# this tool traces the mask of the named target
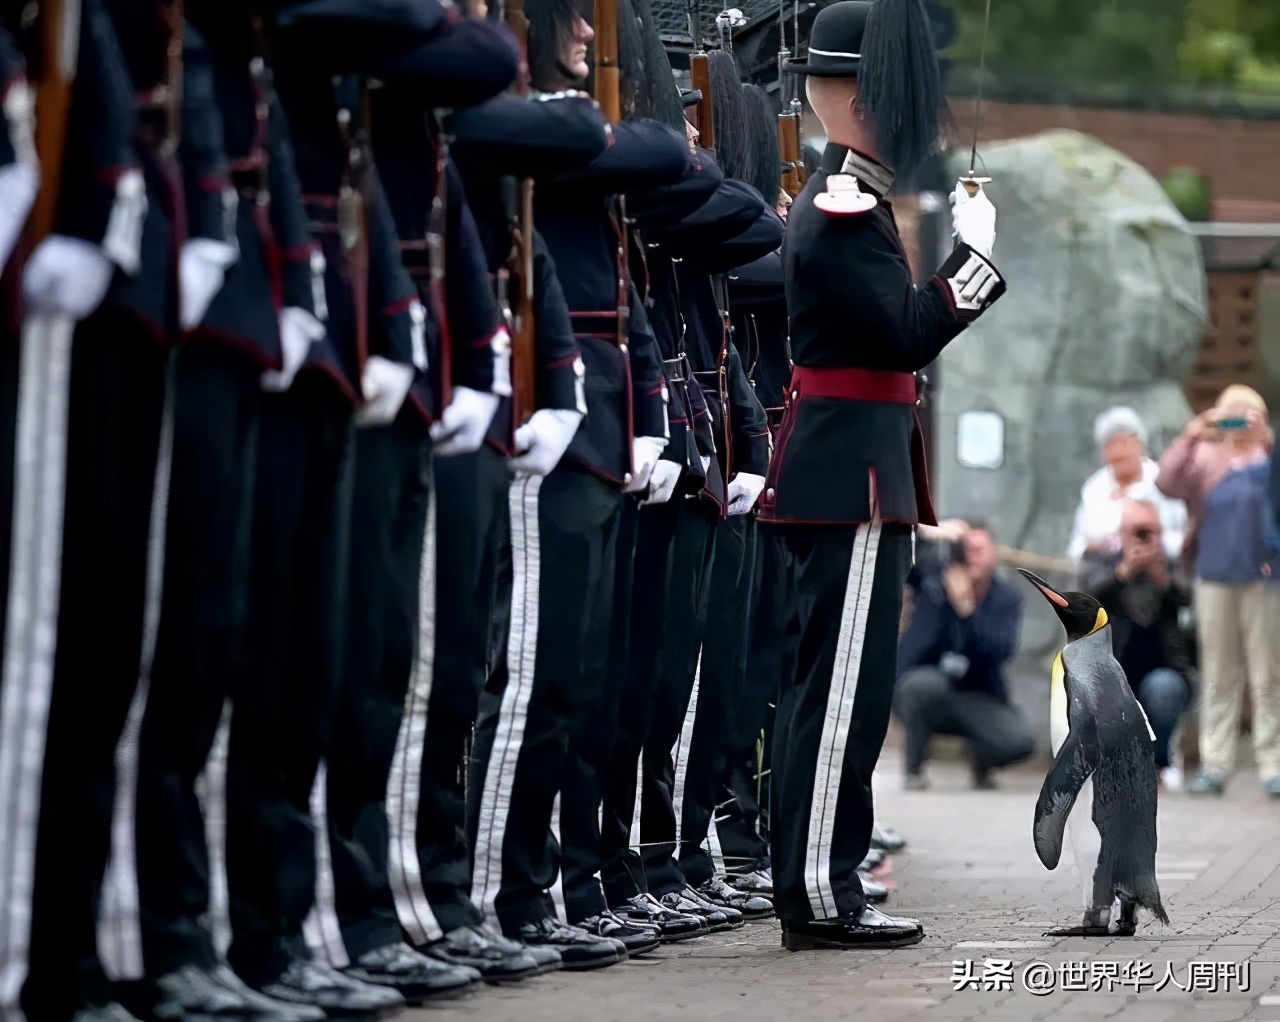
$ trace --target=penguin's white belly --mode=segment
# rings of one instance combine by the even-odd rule
[[[1060,654],[1054,660],[1052,671],[1050,709],[1051,747],[1055,758],[1069,734],[1068,713],[1068,703],[1065,685],[1065,671],[1062,658]]]

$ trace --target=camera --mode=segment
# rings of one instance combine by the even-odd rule
[[[963,540],[948,542],[946,550],[946,565],[956,565],[967,566],[968,563],[966,546]]]
[[[1148,526],[1142,526],[1135,529],[1133,533],[1135,539],[1142,543],[1150,543],[1154,538],[1154,530]]]

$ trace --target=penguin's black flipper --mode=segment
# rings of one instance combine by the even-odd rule
[[[1093,720],[1077,718],[1077,730],[1072,730],[1060,748],[1054,763],[1044,781],[1036,807],[1033,830],[1035,847],[1042,864],[1048,869],[1055,869],[1060,859],[1065,826],[1082,786],[1097,767],[1099,749]]]

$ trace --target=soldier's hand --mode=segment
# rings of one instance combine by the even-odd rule
[[[644,491],[648,486],[652,472],[668,442],[665,438],[649,437],[634,437],[633,442],[633,470],[630,480],[624,484],[624,492],[635,493]]]
[[[25,223],[39,186],[39,170],[37,166],[20,160],[0,168],[0,269],[4,268]]]
[[[23,288],[28,309],[34,312],[59,313],[79,321],[92,313],[105,298],[116,267],[99,246],[80,239],[52,234],[38,245],[24,267]]]
[[[194,238],[183,244],[179,257],[180,325],[184,331],[191,331],[203,320],[211,303],[223,286],[226,272],[237,260],[238,254],[235,248],[224,242],[206,238]]]
[[[313,343],[322,339],[326,332],[324,325],[310,312],[300,308],[287,306],[281,310],[278,319],[282,353],[282,367],[278,370],[269,370],[263,373],[261,384],[263,390],[278,393],[288,391],[296,374],[305,362]]]
[[[518,455],[510,460],[509,465],[517,473],[529,475],[546,475],[558,464],[571,442],[584,416],[579,411],[568,409],[540,409],[533,414],[528,422],[516,429],[514,439]]]
[[[976,195],[970,196],[963,183],[958,183],[951,197],[953,212],[953,235],[987,260],[991,258],[995,242],[997,213],[995,208],[979,184]]]
[[[495,394],[477,391],[466,387],[455,387],[451,402],[444,410],[440,419],[430,427],[430,435],[435,445],[433,453],[440,458],[475,452],[482,445],[499,403],[499,397]]]
[[[667,503],[673,496],[682,471],[681,465],[673,461],[659,460],[655,466],[650,478],[648,495],[641,501],[642,505]]]
[[[414,366],[389,360],[377,355],[368,357],[362,377],[362,387],[365,403],[355,412],[355,424],[359,427],[385,426],[394,421],[410,390],[416,372]]]
[[[764,488],[766,480],[762,476],[746,473],[737,473],[729,484],[727,494],[729,516],[748,513],[755,504]]]

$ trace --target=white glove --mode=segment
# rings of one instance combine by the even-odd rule
[[[702,466],[704,477],[709,470],[711,458],[710,456],[705,456],[699,455]]]
[[[451,402],[444,410],[439,420],[430,426],[430,435],[435,445],[433,453],[441,458],[476,452],[482,444],[499,404],[499,395],[478,391],[464,387],[455,387]]]
[[[647,488],[652,472],[668,442],[666,438],[646,437],[634,437],[633,442],[633,469],[631,481],[625,484],[622,492],[631,493],[641,492]]]
[[[736,515],[748,513],[755,504],[764,488],[766,480],[763,476],[747,473],[737,473],[729,484],[727,493],[728,509],[728,515]]]
[[[514,441],[518,455],[510,460],[509,464],[514,472],[529,475],[546,475],[557,465],[572,441],[584,416],[576,410],[556,409],[543,409],[535,412],[526,423],[515,431]]]
[[[362,376],[362,389],[366,402],[355,413],[354,420],[357,427],[385,426],[394,421],[409,392],[416,373],[414,365],[395,362],[376,355],[367,358]]]
[[[37,167],[29,164],[18,162],[0,168],[0,270],[5,266],[26,221],[38,189],[39,175]]]
[[[650,478],[648,496],[640,502],[643,505],[667,503],[673,496],[682,471],[681,465],[675,462],[667,460],[659,460],[654,467]]]
[[[203,320],[211,303],[223,285],[226,272],[235,262],[238,256],[237,250],[227,243],[205,238],[188,240],[182,247],[179,260],[180,282],[180,325],[184,331],[191,331]]]
[[[325,327],[316,317],[306,310],[295,307],[284,307],[279,314],[279,329],[282,351],[282,368],[278,370],[269,370],[263,373],[261,384],[263,391],[279,393],[287,391],[291,386],[295,376],[306,360],[313,343],[325,337]]]
[[[953,234],[986,259],[991,259],[995,241],[997,211],[979,184],[977,193],[971,197],[963,183],[958,183],[951,197],[953,209]]]
[[[80,321],[91,313],[104,301],[116,267],[99,246],[83,240],[59,235],[51,235],[38,245],[25,266],[23,283],[26,302],[30,311],[59,313]]]

